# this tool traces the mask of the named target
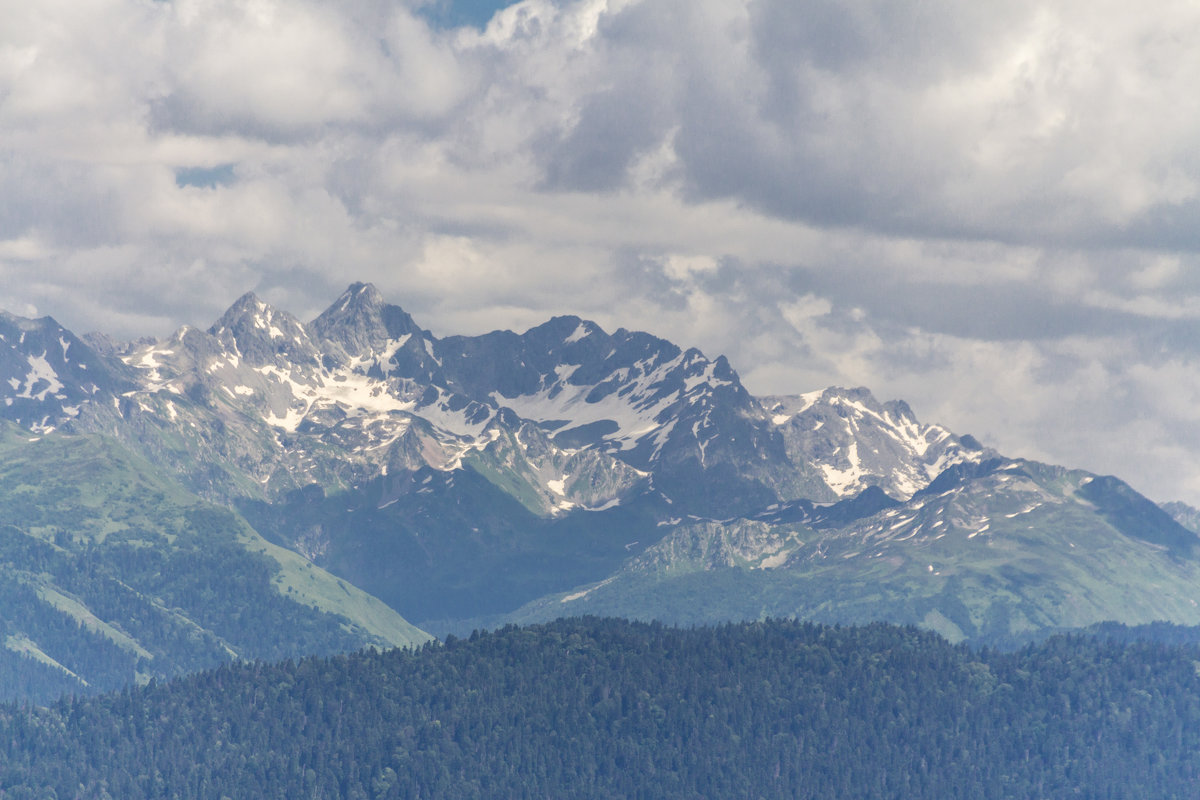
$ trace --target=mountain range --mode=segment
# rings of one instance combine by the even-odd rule
[[[27,681],[104,688],[126,680],[171,675],[228,658],[256,658],[411,643],[480,626],[599,613],[686,623],[787,616],[842,623],[877,619],[924,625],[953,640],[1002,640],[1104,621],[1200,623],[1200,512],[1180,503],[1159,507],[1116,478],[1004,456],[966,435],[921,422],[902,401],[878,402],[867,389],[834,387],[792,396],[754,397],[727,361],[651,336],[563,315],[527,331],[438,338],[368,284],[356,284],[307,324],[247,293],[207,330],[185,327],[165,339],[119,343],[101,335],[78,336],[52,320],[0,315],[0,475],[0,600],[1,668],[38,672]]]

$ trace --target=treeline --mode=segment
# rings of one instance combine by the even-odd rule
[[[884,625],[840,629],[780,620],[687,630],[607,619],[586,618],[478,634],[420,648],[268,663],[227,664],[209,672],[93,698],[63,700],[46,709],[0,706],[0,798],[391,798],[472,797],[891,798],[1194,797],[1200,781],[1200,681],[1195,648],[1061,636],[1015,652],[975,651],[917,630]]]

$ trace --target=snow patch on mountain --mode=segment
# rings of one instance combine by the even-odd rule
[[[64,387],[59,375],[43,354],[39,356],[29,355],[27,359],[29,370],[23,382],[18,382],[13,386],[14,390],[24,386],[15,396],[40,401],[44,401],[48,395],[57,395]],[[44,382],[46,384],[35,393],[34,389]]]
[[[858,454],[858,441],[851,441],[847,446],[847,452],[844,460],[849,466],[843,470],[831,464],[821,464],[820,468],[827,484],[838,496],[847,496],[853,488],[858,487],[866,473],[863,469]]]
[[[404,346],[411,337],[411,334],[406,334],[396,339],[389,339],[386,345],[375,360],[376,364],[385,378],[391,374],[395,367],[393,361],[397,352]]]
[[[586,323],[581,321],[573,333],[563,340],[567,345],[581,340],[587,337],[592,332]]]
[[[680,418],[671,411],[682,406],[703,402],[715,388],[731,385],[732,381],[716,376],[717,363],[708,361],[695,350],[665,360],[658,354],[646,356],[626,366],[617,367],[593,382],[574,383],[580,364],[558,364],[553,369],[554,380],[544,381],[538,391],[509,397],[495,390],[488,395],[492,403],[510,409],[522,418],[544,423],[559,423],[570,420],[563,430],[593,428],[597,440],[619,451],[630,451],[648,439],[651,445],[650,461],[657,457]],[[606,357],[615,356],[616,349]]]
[[[647,380],[634,380],[628,390],[610,392],[597,398],[596,387],[591,385],[576,386],[568,382],[559,381],[538,393],[509,398],[493,391],[489,396],[496,405],[509,408],[523,418],[539,422],[569,420],[572,428],[601,423],[612,423],[615,429],[603,434],[603,439],[617,444],[621,450],[635,447],[638,439],[660,428],[659,417],[677,398],[670,396],[648,402],[640,397],[639,389],[652,382],[657,375],[653,375]]]

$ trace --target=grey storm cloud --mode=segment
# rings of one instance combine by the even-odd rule
[[[314,316],[352,280],[369,280],[440,335],[528,327],[560,312],[589,316],[608,328],[641,328],[731,359],[753,392],[781,394],[847,383],[908,400],[921,417],[976,435],[1005,452],[1121,474],[1158,499],[1200,498],[1200,106],[1189,100],[1200,65],[1200,11],[1190,2],[1146,8],[1113,2],[1011,0],[971,4],[941,0],[523,0],[497,12],[484,27],[431,27],[420,3],[313,0],[101,0],[0,2],[0,308],[51,314],[70,327],[124,336],[163,335],[182,323],[207,325],[247,289],[304,318]]]

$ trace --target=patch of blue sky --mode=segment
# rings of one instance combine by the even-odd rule
[[[427,19],[431,25],[444,29],[469,26],[481,29],[485,27],[495,13],[500,10],[514,4],[516,0],[435,0],[422,8],[419,13]]]
[[[235,181],[234,164],[230,163],[209,167],[183,167],[175,169],[175,181],[178,186],[183,187],[214,188],[230,184]]]

